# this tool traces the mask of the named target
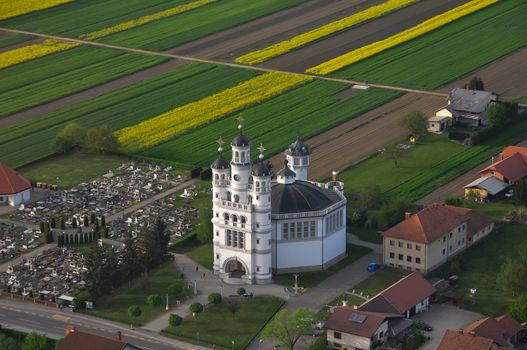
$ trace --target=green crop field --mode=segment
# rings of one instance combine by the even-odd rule
[[[4,48],[20,43],[34,39],[34,37],[33,36],[18,34],[14,34],[16,35],[9,35],[2,37],[0,37],[0,49]]]
[[[89,101],[82,103],[0,130],[0,160],[13,167],[20,167],[53,154],[51,147],[52,141],[56,134],[68,123],[74,121],[84,126],[91,127],[106,123],[115,130],[126,127],[155,116],[181,105],[195,101],[235,85],[256,75],[256,72],[205,64],[189,64],[180,68],[104,95]]]
[[[245,134],[251,139],[253,145],[258,145],[261,141],[267,149],[267,156],[281,151],[298,136],[305,139],[338,125],[343,122],[358,116],[399,96],[399,92],[385,90],[373,89],[357,93],[345,99],[338,99],[333,96],[349,86],[345,84],[323,81],[316,81],[292,90],[268,101],[243,111],[235,116],[228,117],[200,128],[143,152],[141,155],[153,158],[166,159],[186,163],[195,163],[208,166],[216,155],[216,147],[214,141],[221,137],[229,142],[237,133],[235,117],[242,115],[246,120]]]
[[[191,0],[99,0],[91,0],[87,1],[75,1],[44,10],[29,13],[24,15],[1,21],[0,26],[19,29],[29,31],[68,36],[77,36],[109,27],[116,24],[168,9],[183,4],[193,1]]]
[[[129,53],[109,49],[89,47],[80,47],[29,61],[0,70],[0,103],[2,107],[0,111],[0,118],[4,117],[19,111],[61,98],[141,70],[168,60],[168,58]]]
[[[527,3],[522,0],[509,0],[500,2],[488,8],[475,13],[419,38],[352,65],[335,73],[336,76],[368,81],[416,88],[431,89],[439,87],[499,58],[527,45],[527,27],[524,22],[527,15]]]

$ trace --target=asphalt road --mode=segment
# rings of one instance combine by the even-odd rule
[[[126,325],[106,320],[75,313],[65,309],[62,311],[56,309],[33,304],[0,299],[0,323],[2,327],[25,332],[36,331],[37,333],[44,334],[51,338],[58,339],[65,336],[65,328],[69,325],[74,325],[76,329],[114,338],[119,330],[122,334],[122,339],[145,350],[194,349],[204,350],[206,348],[189,344],[173,339],[142,329],[137,329],[131,330]]]

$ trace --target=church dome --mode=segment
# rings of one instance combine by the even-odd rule
[[[291,184],[283,184],[277,183],[273,184],[271,196],[272,204],[272,214],[282,214],[306,212],[317,211],[322,210],[342,200],[338,194],[331,190],[321,188],[307,181],[296,181]]]
[[[263,163],[265,162],[258,162],[258,164],[253,168],[252,173],[253,176],[261,177],[266,176],[270,176],[270,171],[268,167]]]
[[[295,143],[290,144],[285,152],[288,155],[296,157],[297,156],[303,157],[304,156],[308,156],[312,154],[312,152],[309,146],[305,143],[298,139],[294,142]]]
[[[249,139],[243,134],[241,130],[240,130],[239,134],[232,140],[231,145],[233,146],[242,147],[249,146],[250,144]]]
[[[212,163],[211,168],[214,169],[228,169],[229,167],[229,162],[223,158],[222,154],[220,154],[218,158]]]

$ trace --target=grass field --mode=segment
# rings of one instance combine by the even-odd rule
[[[333,275],[350,264],[361,258],[371,252],[371,249],[365,247],[349,244],[347,246],[347,257],[324,271],[308,272],[300,273],[298,279],[299,287],[312,288],[327,278]],[[293,272],[288,274],[282,274],[273,276],[273,282],[286,286],[292,286],[294,283],[294,276]]]
[[[20,43],[34,39],[34,37],[32,36],[20,34],[16,34],[14,35],[10,35],[3,37],[0,38],[0,49],[3,48],[7,47]]]
[[[500,2],[434,31],[426,35],[396,47],[354,64],[335,73],[336,76],[387,84],[391,84],[416,88],[434,89],[460,77],[480,67],[527,45],[527,28],[524,24],[524,20],[527,15],[527,3],[521,0],[509,0]]]
[[[220,120],[193,131],[145,151],[141,155],[154,158],[173,160],[185,163],[196,163],[201,165],[208,166],[216,156],[216,147],[213,142],[221,136],[225,140],[230,141],[237,133],[235,116],[242,115],[246,120],[244,132],[251,140],[252,144],[256,145],[262,142],[267,149],[266,156],[282,151],[286,145],[294,141],[297,136],[306,139],[348,120],[358,116],[399,96],[400,93],[386,90],[370,89],[366,91],[357,93],[345,99],[338,99],[333,96],[349,86],[339,83],[316,81],[290,91],[263,103],[245,110],[237,115]]]
[[[53,154],[51,147],[52,141],[58,132],[68,123],[74,121],[86,127],[91,127],[106,123],[115,130],[131,125],[160,114],[177,106],[186,104],[227,88],[255,75],[255,72],[205,64],[190,64],[169,72],[112,92],[86,102],[82,103],[0,130],[0,161],[4,162],[13,167],[20,167]]]
[[[62,155],[34,163],[26,167],[17,170],[33,183],[42,182],[57,184],[61,187],[69,188],[77,185],[82,182],[89,181],[108,172],[110,170],[114,170],[122,164],[128,161],[128,159],[117,155],[95,154],[89,154],[80,152],[76,152],[65,155]]]
[[[504,314],[507,310],[508,306],[514,299],[512,296],[504,292],[496,282],[496,278],[504,261],[507,256],[511,256],[518,246],[523,244],[527,244],[527,225],[515,225],[509,224],[499,228],[493,233],[481,242],[471,247],[459,256],[462,262],[463,269],[456,290],[462,292],[465,297],[464,308],[478,312],[490,316],[495,316]],[[477,291],[474,298],[470,297],[470,289],[475,287]],[[440,269],[437,273],[441,273]]]
[[[143,324],[155,318],[165,311],[165,304],[158,306],[147,305],[146,300],[148,296],[154,294],[165,295],[169,286],[178,281],[178,272],[173,262],[169,261],[163,265],[149,272],[149,290],[145,292],[140,286],[137,280],[133,281],[130,286],[127,283],[120,287],[110,295],[102,297],[97,301],[94,311],[87,311],[88,314],[129,324],[133,322],[137,324]],[[136,319],[131,319],[127,312],[128,308],[133,305],[138,305],[142,310],[141,316]],[[169,298],[170,307],[176,306],[177,297]]]
[[[416,176],[417,174],[426,173],[436,165],[450,158],[457,153],[463,152],[464,148],[460,143],[448,140],[447,135],[429,135],[422,138],[411,148],[406,153],[398,162],[397,168],[392,161],[387,159],[382,155],[378,155],[370,158],[344,171],[340,175],[340,179],[345,183],[347,191],[356,192],[361,192],[368,184],[377,184],[382,190],[386,191]]]
[[[512,203],[512,200],[505,200],[496,202],[482,203],[477,202],[469,200],[464,200],[462,206],[476,210],[497,220],[503,220],[504,216],[509,212],[518,210],[519,208]],[[527,211],[523,209],[524,219],[525,221],[525,216],[527,216]]]
[[[199,264],[207,268],[212,270],[213,266],[213,258],[214,256],[212,243],[208,243],[197,247],[186,254],[187,256]]]
[[[357,236],[363,241],[379,244],[382,244],[383,240],[382,236],[375,230],[370,230],[365,228],[359,227],[353,227],[353,226],[348,228],[348,232],[353,234]],[[371,214],[370,211],[369,214]]]
[[[240,308],[234,316],[228,311],[225,301],[218,305],[213,305],[209,306],[201,313],[194,317],[190,316],[184,319],[182,324],[176,328],[170,327],[162,331],[194,343],[198,343],[198,334],[200,344],[205,343],[209,345],[227,349],[242,350],[246,348],[252,339],[256,336],[269,320],[280,308],[284,302],[282,299],[270,296],[258,296],[251,298],[240,298]]]
[[[2,82],[0,89],[0,102],[2,106],[0,117],[4,117],[19,111],[33,107],[43,103],[52,101],[101,84],[163,62],[169,59],[160,57],[126,53],[114,50],[90,47],[79,47],[74,49],[32,60],[0,70],[0,78]]]

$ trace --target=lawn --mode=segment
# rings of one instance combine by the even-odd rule
[[[281,307],[284,302],[282,299],[270,296],[258,296],[251,298],[239,298],[240,308],[233,317],[227,308],[225,300],[220,304],[206,307],[206,309],[195,317],[190,316],[184,319],[182,324],[176,328],[170,327],[164,330],[163,332],[193,343],[197,343],[199,338],[199,344],[206,343],[209,347],[214,345],[227,349],[242,350],[246,348],[252,340]]]
[[[498,228],[494,233],[461,254],[457,259],[461,259],[461,264],[463,268],[456,290],[462,293],[465,297],[464,308],[478,312],[490,316],[495,316],[504,314],[507,310],[508,306],[514,299],[512,296],[504,292],[496,282],[496,278],[500,270],[502,264],[507,256],[511,256],[518,246],[527,244],[527,225],[518,225],[508,224]],[[476,287],[477,291],[473,299],[470,295],[469,290]],[[441,275],[445,267],[434,273],[435,274]]]
[[[48,102],[67,96],[158,64],[168,60],[168,58],[129,53],[104,48],[86,47],[80,47],[57,53],[8,67],[0,70],[0,79],[2,83],[0,90],[0,104],[2,108],[0,112],[0,118]]]
[[[270,100],[247,109],[231,117],[225,118],[202,127],[145,151],[140,155],[155,158],[166,159],[186,163],[196,163],[203,166],[209,166],[217,154],[213,141],[221,137],[228,142],[236,135],[237,131],[235,118],[241,115],[246,119],[244,133],[250,138],[253,145],[263,144],[267,150],[266,157],[280,152],[297,137],[306,139],[354,118],[399,96],[399,92],[376,89],[370,89],[366,91],[357,93],[345,99],[338,99],[334,95],[350,86],[341,83],[322,81],[315,81],[289,91]]]
[[[196,248],[186,253],[187,256],[199,264],[209,269],[213,268],[213,243],[207,243]]]
[[[0,161],[4,162],[13,167],[19,167],[49,156],[54,153],[51,147],[53,139],[62,128],[69,123],[74,121],[83,126],[91,127],[106,123],[115,130],[132,125],[165,112],[175,107],[192,102],[229,87],[256,75],[256,72],[206,64],[189,64],[182,67],[87,101],[18,124],[12,127],[0,130]]]
[[[513,204],[511,200],[505,200],[496,202],[482,203],[477,202],[468,200],[464,200],[462,206],[465,207],[470,208],[489,216],[497,220],[503,220],[504,216],[509,212],[518,210],[518,208]],[[524,209],[524,213],[527,214]]]
[[[436,165],[458,153],[463,152],[464,148],[460,143],[448,140],[447,135],[429,135],[419,140],[415,145],[411,147],[399,161],[396,168],[393,161],[387,159],[381,155],[374,156],[358,164],[347,169],[340,174],[340,180],[344,182],[347,191],[360,193],[368,185],[373,184],[377,184],[383,191],[387,191],[421,173],[427,172]]]
[[[383,240],[383,239],[379,232],[378,231],[360,227],[354,227],[352,226],[348,228],[348,232],[353,234],[357,236],[363,241],[379,244],[382,244]],[[368,212],[369,216],[372,213]]]
[[[337,272],[371,252],[371,249],[364,247],[351,244],[347,244],[347,257],[324,271],[306,272],[299,274],[298,283],[300,287],[308,288],[312,288]],[[273,281],[278,284],[286,286],[292,286],[294,283],[294,274],[291,273],[287,274],[273,275]]]
[[[147,291],[143,290],[138,280],[133,281],[130,286],[126,283],[120,287],[110,295],[102,297],[96,302],[96,306],[94,311],[86,311],[89,314],[129,324],[133,322],[137,324],[143,324],[155,318],[165,311],[165,303],[160,306],[151,306],[146,303],[147,296],[154,294],[165,295],[169,286],[174,283],[181,280],[178,277],[178,271],[173,262],[169,261],[148,273],[149,283],[149,287]],[[142,310],[141,316],[132,320],[128,314],[127,309],[133,305],[138,305]],[[175,307],[177,298],[173,297],[168,299],[171,307]]]
[[[68,188],[77,186],[79,183],[89,181],[106,173],[110,170],[113,170],[129,160],[128,159],[117,155],[84,153],[82,152],[75,152],[46,159],[17,170],[33,183],[42,182],[57,184],[61,187]]]
[[[527,3],[522,0],[511,0],[500,2],[454,22],[421,37],[351,65],[335,73],[336,76],[365,81],[426,89],[434,89],[446,84],[484,65],[494,61],[527,45],[527,27],[524,23],[527,12]]]

